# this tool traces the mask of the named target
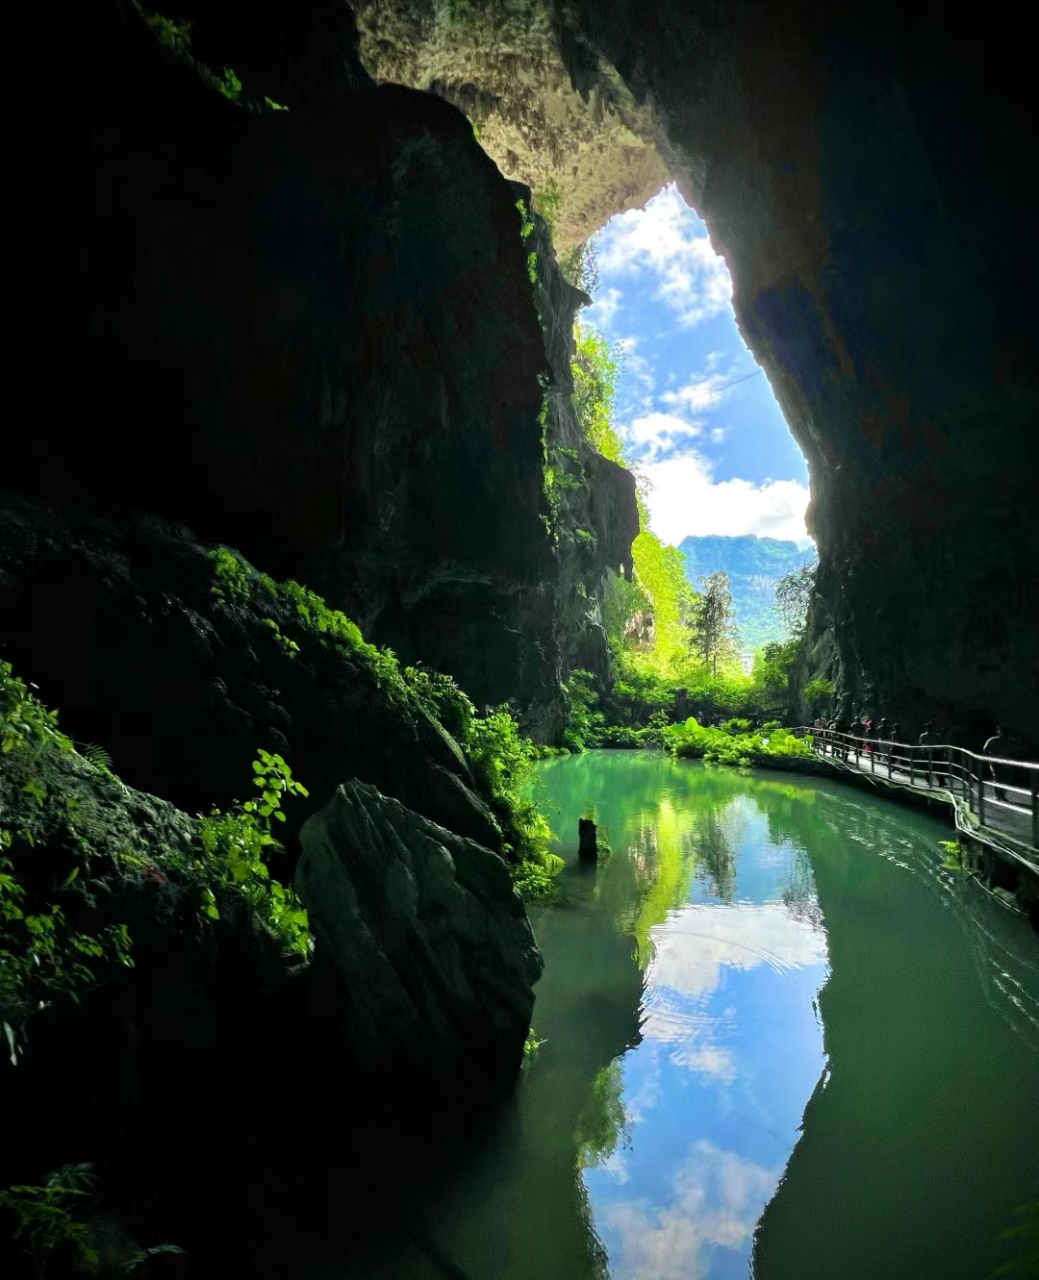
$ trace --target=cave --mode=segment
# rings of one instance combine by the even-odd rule
[[[610,576],[630,577],[639,519],[634,478],[583,439],[572,405],[573,317],[591,300],[561,272],[559,258],[673,180],[728,264],[739,331],[769,380],[811,475],[808,527],[820,551],[802,682],[825,675],[840,707],[881,706],[914,736],[937,718],[960,745],[978,746],[997,722],[1039,752],[1039,540],[1034,508],[1039,485],[1039,328],[1029,286],[1035,96],[1024,31],[1008,16],[985,21],[927,0],[746,0],[351,0],[169,0],[159,14],[133,0],[33,10],[33,76],[14,152],[29,180],[15,219],[30,247],[30,320],[7,351],[15,401],[0,478],[0,656],[106,770],[96,847],[137,847],[135,830],[173,851],[192,836],[188,818],[237,801],[257,748],[289,763],[304,789],[284,826],[287,874],[392,946],[410,930],[393,963],[317,911],[318,957],[302,977],[225,911],[214,939],[185,924],[185,886],[138,870],[126,912],[143,945],[134,974],[66,1018],[49,1012],[22,1068],[12,1032],[0,1079],[18,1108],[51,1118],[0,1158],[7,1183],[64,1160],[67,1129],[96,1147],[125,1220],[198,1243],[239,1212],[248,1223],[247,1274],[277,1275],[295,1248],[270,1211],[306,1159],[286,1136],[271,1157],[250,1131],[256,1112],[300,1106],[319,1162],[338,1160],[324,1129],[348,1080],[361,1114],[348,1140],[370,1141],[389,1085],[409,1099],[406,1119],[451,1161],[449,1112],[434,1099],[470,1092],[489,1108],[516,1073],[542,959],[506,873],[521,841],[450,719],[508,706],[533,742],[559,744],[571,672],[610,679],[601,600]],[[449,675],[466,698],[429,710],[377,656],[388,648],[408,671]],[[581,193],[553,232],[531,198],[550,179]],[[178,1208],[168,1213],[163,1169],[134,1177],[155,1144],[169,1144]],[[226,1070],[247,1081],[225,1116],[207,1092]],[[234,1267],[240,1241],[229,1231],[197,1274]],[[605,1027],[590,1079],[636,1031]],[[384,869],[417,896],[399,918],[388,909]],[[343,874],[335,848],[367,841],[380,853]],[[320,1228],[329,1216],[296,1191],[288,1209]],[[344,991],[359,975],[385,995],[385,1009]],[[561,468],[563,497],[545,494],[546,458]],[[86,774],[66,761],[56,772],[80,797]],[[461,922],[437,932],[440,906],[450,895]],[[457,867],[449,891],[428,866]]]

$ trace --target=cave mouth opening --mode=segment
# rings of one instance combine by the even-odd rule
[[[763,368],[755,360],[738,327],[732,305],[732,281],[724,258],[713,249],[705,223],[683,198],[676,184],[668,183],[641,208],[615,214],[588,243],[584,276],[594,301],[578,320],[600,332],[617,358],[615,417],[627,461],[640,479],[652,531],[665,543],[678,546],[686,537],[754,535],[793,542],[805,549],[812,543],[804,524],[809,497],[807,463],[792,435]]]

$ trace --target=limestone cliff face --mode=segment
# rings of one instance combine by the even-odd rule
[[[543,603],[531,622],[540,632],[546,663],[544,686],[549,694],[529,703],[524,712],[525,728],[536,741],[556,742],[563,727],[564,706],[557,692],[575,667],[590,670],[605,680],[609,673],[609,646],[601,620],[601,604],[607,573],[632,573],[631,545],[640,530],[633,474],[596,452],[586,441],[573,405],[574,320],[579,307],[587,303],[587,296],[570,284],[559,269],[551,235],[543,219],[534,213],[531,239],[536,263],[535,297],[542,324],[550,375],[545,388],[544,429],[548,526],[553,546],[553,571],[542,586]],[[530,189],[515,183],[523,204],[529,208]]]
[[[553,226],[556,245],[565,250],[585,240],[618,211],[642,206],[669,178],[657,148],[655,112],[646,102],[638,103],[611,65],[590,59],[594,74],[574,82],[564,62],[564,53],[579,61],[588,51],[573,44],[544,0],[491,0],[487,3],[443,3],[439,0],[356,0],[360,58],[376,79],[432,91],[464,110],[477,125],[481,144],[505,175],[543,193],[553,182],[561,197]]]

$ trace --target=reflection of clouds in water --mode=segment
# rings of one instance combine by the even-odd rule
[[[690,906],[670,918],[666,924],[652,931],[655,954],[649,970],[642,1026],[643,1038],[673,1047],[670,1057],[675,1064],[730,1085],[738,1074],[732,1050],[717,1044],[718,1034],[735,1015],[734,1010],[708,1014],[703,1007],[718,986],[723,966],[746,970],[765,963],[779,973],[795,968],[826,963],[826,934],[811,921],[793,916],[782,904]]]
[[[702,1139],[694,1144],[689,1159],[680,1166],[672,1183],[673,1201],[665,1208],[655,1209],[642,1199],[611,1205],[604,1214],[605,1225],[617,1233],[618,1245],[611,1249],[611,1275],[617,1280],[692,1280],[705,1275],[708,1259],[701,1254],[712,1245],[736,1249],[748,1240],[761,1211],[776,1187],[782,1170],[768,1170]]]
[[[691,999],[704,999],[718,986],[722,965],[745,970],[766,962],[780,974],[790,969],[827,962],[825,933],[808,921],[792,916],[781,903],[760,905],[689,906],[672,916],[665,924],[653,930],[654,955],[648,974],[650,1018],[652,1022],[653,988],[663,987]],[[643,1034],[652,1035],[645,1025]]]
[[[633,1127],[662,1100],[662,1093],[659,1063],[654,1052],[649,1067],[644,1067],[637,1087],[632,1092],[625,1088],[624,1105],[629,1124]],[[645,1059],[645,1051],[654,1047],[648,1045],[639,1053],[640,1065]]]
[[[622,1186],[629,1181],[631,1176],[624,1155],[621,1151],[614,1151],[609,1158],[602,1162],[598,1167],[612,1178],[615,1183]]]

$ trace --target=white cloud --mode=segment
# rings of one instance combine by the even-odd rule
[[[651,932],[655,952],[646,979],[651,995],[655,988],[664,988],[689,999],[702,1000],[716,989],[723,966],[746,970],[766,963],[780,973],[798,967],[825,963],[827,957],[825,935],[810,922],[792,915],[782,903],[752,904],[741,903],[718,906],[689,905]],[[651,1017],[642,1034],[668,1040],[676,1038],[669,1030],[653,1036]]]
[[[768,1170],[702,1139],[693,1146],[689,1158],[680,1166],[672,1183],[673,1199],[666,1207],[656,1209],[643,1200],[615,1204],[605,1211],[605,1222],[619,1235],[619,1250],[611,1250],[611,1272],[631,1280],[697,1280],[705,1275],[709,1261],[704,1252],[714,1245],[736,1250],[747,1243],[763,1207],[777,1186],[781,1170]]]
[[[669,185],[643,209],[626,212],[612,219],[598,240],[600,271],[619,275],[649,273],[657,277],[656,296],[675,313],[681,325],[691,326],[731,309],[731,281],[724,260],[714,252],[702,222],[685,204],[674,185]]]
[[[671,1061],[692,1071],[710,1075],[723,1083],[732,1083],[738,1072],[730,1050],[714,1041],[718,1018],[704,1020],[703,1004],[718,987],[724,967],[746,970],[766,963],[779,972],[792,968],[826,963],[825,935],[808,921],[791,915],[781,903],[758,905],[688,906],[650,933],[655,953],[648,972],[642,1033],[644,1040],[668,1046]]]
[[[660,400],[671,406],[684,409],[690,412],[703,412],[715,406],[721,399],[726,388],[726,380],[724,374],[712,373],[695,377],[690,381],[676,390],[663,393]]]
[[[582,313],[581,318],[582,323],[588,324],[604,332],[610,325],[623,306],[621,290],[615,287],[611,287],[602,291],[596,299],[593,305]]]
[[[640,465],[640,473],[648,484],[646,495],[652,529],[663,542],[677,545],[685,536],[709,534],[734,535],[751,534],[793,540],[804,546],[810,545],[803,517],[810,497],[806,486],[795,480],[765,480],[761,485],[739,478],[718,482],[713,481],[711,462],[697,452],[689,451],[673,457],[660,457],[670,443],[697,434],[701,427],[686,423],[684,433],[674,426],[681,419],[669,419],[657,443],[648,438],[648,418],[633,422],[628,430],[629,439],[645,438],[643,451],[649,459]],[[661,420],[668,415],[650,415]]]
[[[659,412],[651,412],[635,419],[622,432],[631,445],[638,447],[638,452],[648,458],[653,459],[684,441],[693,439],[702,433],[702,423]]]

